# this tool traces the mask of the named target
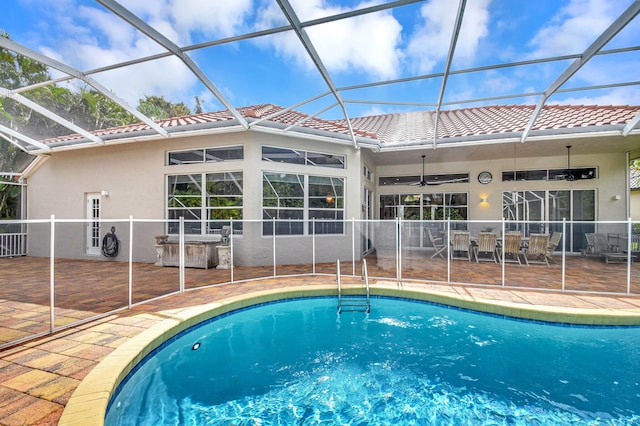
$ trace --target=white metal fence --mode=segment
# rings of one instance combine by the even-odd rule
[[[0,257],[8,257],[25,256],[27,253],[27,233],[0,233]]]
[[[336,275],[336,260],[340,260],[342,275],[357,275],[366,256],[370,278],[401,282],[412,281],[437,283],[536,288],[561,292],[587,291],[629,295],[640,293],[640,271],[635,272],[634,256],[640,257],[639,236],[632,234],[634,221],[606,222],[556,222],[474,221],[344,220],[339,226],[311,221],[301,221],[293,227],[289,221],[228,221],[228,232],[209,232],[198,235],[184,233],[193,228],[180,219],[177,234],[167,235],[169,221],[127,218],[96,221],[51,218],[41,220],[0,222],[0,238],[1,256],[14,259],[0,259],[0,301],[15,302],[18,310],[40,312],[43,305],[48,307],[47,317],[34,320],[31,328],[0,337],[0,348],[84,322],[156,298],[193,289],[197,281],[199,287],[228,284],[246,280],[295,275]],[[443,241],[451,241],[455,232],[467,232],[476,239],[480,232],[495,232],[499,240],[508,232],[519,231],[525,239],[534,234],[561,233],[561,239],[554,249],[552,266],[511,267],[505,261],[481,265],[453,259],[451,244],[444,243],[439,254],[429,236],[435,235]],[[91,227],[99,226],[100,237],[114,229],[119,242],[119,251],[115,257],[89,254],[86,247],[88,233],[93,233]],[[604,289],[583,287],[598,274],[604,275],[610,286]],[[608,241],[605,248],[587,246],[586,234],[596,234]],[[187,266],[203,253],[211,257],[198,270]],[[585,262],[590,268],[583,271],[573,266],[570,274],[566,267],[576,260]],[[172,245],[173,263],[164,258],[167,244]],[[536,278],[532,283],[520,282],[527,273]],[[221,244],[222,233],[229,238],[227,244]],[[504,259],[504,251],[497,254],[500,261]],[[618,265],[608,265],[605,260],[615,261]],[[103,293],[95,294],[93,284]],[[112,299],[112,304],[100,303]],[[9,232],[18,229],[27,232]]]

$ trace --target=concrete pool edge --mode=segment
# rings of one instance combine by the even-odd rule
[[[228,297],[215,302],[184,308],[163,311],[155,313],[164,319],[121,345],[99,363],[81,382],[69,400],[59,421],[59,425],[70,425],[103,424],[108,404],[112,394],[123,379],[144,357],[168,339],[194,325],[212,318],[232,311],[267,302],[305,297],[330,296],[337,296],[336,285],[327,285],[301,286],[249,292],[243,295]],[[640,325],[640,310],[589,309],[581,308],[565,308],[500,301],[470,297],[458,294],[446,294],[430,289],[408,288],[400,288],[394,285],[371,285],[371,294],[375,296],[399,297],[431,302],[491,314],[540,321],[587,325]],[[362,285],[347,285],[342,287],[345,295],[354,294],[362,290]]]

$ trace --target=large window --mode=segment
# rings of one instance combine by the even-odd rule
[[[318,166],[345,169],[345,157],[342,155],[329,154],[295,149],[264,146],[262,148],[262,160],[272,162],[296,164],[311,166]]]
[[[220,231],[223,225],[229,225],[229,219],[240,220],[243,218],[242,208],[243,206],[243,176],[242,172],[227,172],[223,173],[212,173],[206,174],[206,207],[208,223],[206,224],[208,233],[216,233]],[[234,225],[234,231],[238,230],[240,225]]]
[[[167,165],[175,165],[201,163],[219,162],[237,160],[243,160],[243,146],[232,146],[230,147],[217,147],[197,149],[177,151],[172,151],[167,154]]]
[[[378,180],[380,186],[403,185],[414,185],[423,181],[429,184],[443,184],[447,183],[451,184],[460,183],[469,183],[469,173],[448,173],[446,174],[425,174],[424,176],[420,175],[398,176],[381,176]]]
[[[402,218],[408,220],[444,220],[449,218],[452,220],[466,220],[468,217],[468,197],[466,192],[464,193],[448,193],[402,194],[384,195],[380,197],[380,219],[389,219]]]
[[[315,221],[310,222],[308,232],[319,234],[334,234],[343,232],[344,206],[344,179],[332,177],[308,176],[309,190],[309,203],[308,218]],[[315,222],[315,229],[312,228]]]
[[[243,216],[242,210],[243,200],[243,172],[222,172],[220,173],[204,173],[168,176],[167,185],[168,203],[167,201],[168,234],[179,234],[179,218],[184,217],[186,234],[196,234],[218,233],[223,225],[229,224],[229,219],[241,220]]]
[[[305,233],[304,222],[308,221],[309,225],[305,231],[310,234],[330,234],[343,233],[344,227],[344,189],[345,183],[343,178],[280,173],[276,172],[264,172],[263,177],[263,217],[265,221],[263,228],[263,235],[273,235],[274,218],[276,235],[301,235]]]
[[[551,181],[556,180],[570,180],[593,179],[597,177],[597,169],[594,167],[590,167],[586,168],[556,169],[523,170],[513,171],[504,171],[502,174],[502,181],[506,182],[513,181],[534,181],[547,180]]]

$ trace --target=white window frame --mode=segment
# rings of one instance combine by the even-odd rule
[[[264,201],[265,194],[263,189],[261,196],[261,209],[264,222],[270,220],[264,217],[264,210],[274,210],[278,211],[283,210],[299,211],[303,213],[301,219],[291,219],[291,221],[300,220],[302,223],[302,233],[286,233],[280,234],[276,233],[276,236],[307,236],[313,234],[310,230],[310,223],[313,219],[310,215],[310,211],[320,211],[324,209],[315,207],[311,208],[309,203],[310,197],[310,177],[317,177],[335,179],[339,179],[343,182],[342,189],[342,207],[330,210],[342,213],[342,219],[329,220],[329,221],[342,222],[342,232],[336,232],[318,233],[314,235],[345,235],[346,194],[347,182],[346,177],[338,176],[332,176],[291,172],[287,173],[280,171],[264,170],[262,173],[262,185],[264,185],[265,174],[282,174],[298,176],[302,177],[303,193],[303,207],[291,207],[267,206],[265,208]],[[263,227],[263,236],[269,237],[273,235],[273,230],[266,232],[269,227],[266,223]],[[337,203],[337,200],[332,201]]]

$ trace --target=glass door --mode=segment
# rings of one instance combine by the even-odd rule
[[[86,253],[90,255],[100,255],[100,231],[101,227],[100,225],[101,211],[100,206],[101,198],[101,194],[87,194],[86,199],[86,216],[88,220],[86,224]]]
[[[516,221],[512,224],[509,224],[508,230],[516,230],[521,231],[524,235],[528,235],[532,233],[543,233],[546,231],[545,226],[545,206],[546,196],[545,191],[516,191],[512,192],[507,192],[503,193],[503,217],[509,221]]]
[[[562,191],[549,191],[549,220],[561,222],[564,218],[568,221],[566,230],[568,234],[563,237],[565,250],[572,252],[578,252],[585,247],[586,243],[584,235],[590,232],[595,232],[595,197],[595,190],[562,190]],[[551,232],[562,232],[562,223],[553,223],[551,226]]]

